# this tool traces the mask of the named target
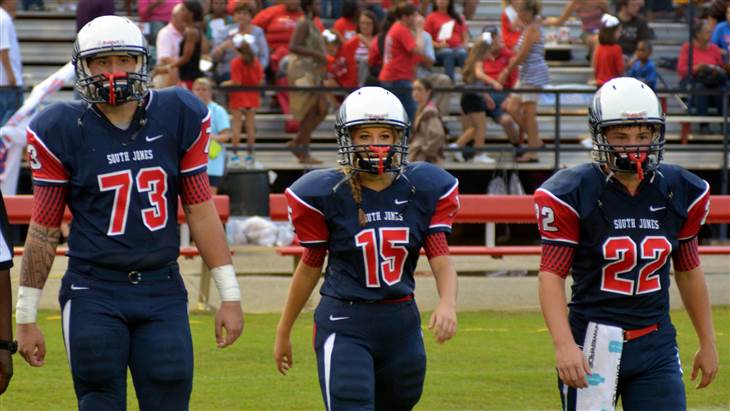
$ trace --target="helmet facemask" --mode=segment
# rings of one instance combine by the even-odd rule
[[[633,173],[637,174],[639,180],[643,180],[645,174],[655,171],[662,159],[665,141],[665,135],[664,124],[658,124],[654,122],[624,122],[617,124],[593,127],[593,144],[592,157],[596,161],[607,166],[612,172]],[[637,127],[648,127],[652,134],[651,143],[644,145],[625,145],[609,144],[606,133],[613,128]]]
[[[76,67],[76,89],[84,100],[90,103],[99,103],[113,105],[117,105],[132,101],[142,100],[147,93],[149,80],[148,73],[148,55],[146,51],[133,50],[135,51],[98,53],[80,57],[75,61]],[[89,66],[89,61],[93,58],[111,54],[115,55],[126,54],[136,59],[135,71],[110,73],[103,73],[92,76]]]
[[[368,121],[348,126],[338,124],[336,127],[338,143],[338,161],[339,165],[347,167],[354,171],[382,175],[388,172],[399,173],[407,163],[408,144],[408,127],[403,125],[394,125],[389,122]],[[365,125],[389,127],[395,135],[395,142],[391,145],[378,144],[366,145],[354,145],[351,132],[358,126]]]

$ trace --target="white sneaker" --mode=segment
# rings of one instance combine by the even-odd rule
[[[457,150],[449,152],[454,161],[461,163],[465,162],[461,149],[456,143],[452,143],[447,147]]]
[[[473,162],[475,163],[486,164],[492,164],[496,163],[496,161],[485,153],[480,153],[482,154],[477,155],[473,158]]]

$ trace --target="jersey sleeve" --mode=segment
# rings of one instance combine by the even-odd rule
[[[180,139],[181,143],[180,172],[182,176],[196,174],[206,170],[208,161],[208,149],[211,119],[210,112],[200,100],[187,90],[177,90],[178,95],[183,104],[181,108],[184,112]]]
[[[28,155],[28,161],[30,166],[34,185],[65,185],[69,182],[70,174],[60,159],[58,153],[59,149],[54,147],[37,132],[32,128],[34,124],[32,123],[27,129],[27,137],[28,145],[27,149]]]
[[[678,237],[679,241],[686,241],[696,236],[704,223],[709,212],[710,202],[710,186],[706,181],[697,178],[698,182],[690,181],[689,194],[689,206],[687,210],[687,218],[684,222],[679,232]]]
[[[562,199],[545,188],[539,188],[534,195],[534,199],[537,216],[538,226],[543,244],[552,244],[574,246],[578,244],[580,235],[580,222],[579,215],[574,206],[564,199]]]
[[[296,183],[285,190],[285,195],[287,200],[288,206],[289,217],[292,224],[301,244],[306,247],[315,247],[325,245],[329,242],[329,232],[326,222],[324,213],[317,204],[317,198],[307,194],[306,187],[301,187],[301,184]]]
[[[460,207],[458,184],[458,180],[452,176],[449,175],[451,178],[436,203],[435,209],[429,224],[429,234],[440,232],[445,232],[450,233],[454,219]]]

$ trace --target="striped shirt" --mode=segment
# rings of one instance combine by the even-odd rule
[[[520,68],[520,82],[524,85],[525,83],[530,85],[542,87],[550,83],[550,79],[548,69],[544,56],[544,42],[542,29],[540,27],[540,36],[538,40],[533,43],[527,55]],[[527,29],[525,29],[520,37],[516,47],[517,50],[521,49],[524,42]]]

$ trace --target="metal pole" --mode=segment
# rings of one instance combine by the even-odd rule
[[[728,178],[728,171],[729,161],[728,157],[730,154],[730,136],[728,136],[729,129],[728,118],[728,98],[730,98],[730,89],[726,86],[723,93],[721,94],[723,102],[722,103],[722,109],[723,121],[722,125],[723,137],[723,155],[721,177],[721,194],[725,195],[728,194],[728,186],[730,182]],[[719,235],[721,240],[727,240],[727,232],[728,224],[721,224]]]
[[[554,152],[555,157],[554,161],[554,172],[557,172],[560,166],[560,153],[561,119],[561,107],[560,98],[561,94],[559,90],[555,90],[555,129]]]

